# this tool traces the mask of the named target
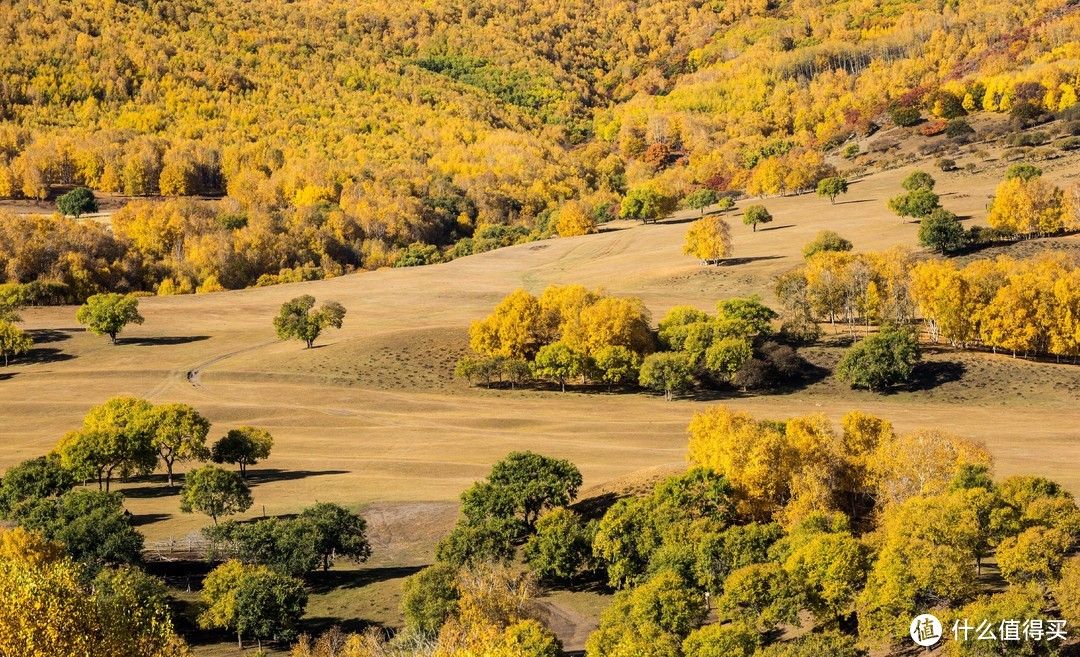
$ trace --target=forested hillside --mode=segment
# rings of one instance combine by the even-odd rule
[[[223,202],[137,202],[113,215],[113,232],[53,220],[7,217],[0,224],[0,282],[52,284],[42,298],[75,301],[102,289],[187,292],[332,276],[354,268],[422,264],[539,237],[586,232],[617,213],[622,196],[635,186],[652,190],[670,206],[697,188],[776,195],[807,190],[835,170],[825,153],[887,122],[941,132],[946,120],[981,111],[1007,113],[1017,122],[1033,122],[1075,107],[1080,79],[1080,13],[1072,0],[884,1],[765,0],[560,2],[313,0],[296,1],[148,0],[4,1],[0,7],[0,197],[46,200],[76,185],[123,196],[224,196]]]

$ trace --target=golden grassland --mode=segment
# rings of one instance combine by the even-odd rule
[[[927,350],[929,379],[918,389],[884,396],[846,389],[826,374],[798,389],[762,396],[703,392],[671,402],[650,394],[472,388],[452,377],[453,362],[466,352],[468,322],[485,316],[501,297],[518,286],[536,293],[549,284],[578,283],[644,299],[656,319],[674,305],[688,304],[710,310],[717,299],[757,292],[772,302],[772,276],[800,263],[800,248],[822,228],[834,229],[863,251],[916,243],[917,224],[901,222],[884,207],[911,166],[863,177],[836,205],[812,196],[765,199],[775,222],[755,232],[740,222],[743,203],[726,215],[733,224],[735,259],[723,267],[703,267],[680,251],[690,212],[647,227],[618,221],[599,234],[525,244],[433,266],[376,271],[321,281],[202,295],[146,298],[139,305],[146,324],[128,328],[117,347],[77,327],[74,307],[30,308],[22,316],[39,344],[30,357],[0,370],[0,469],[49,450],[94,405],[119,394],[193,405],[213,422],[212,439],[243,423],[265,427],[276,437],[272,458],[252,469],[255,504],[244,517],[293,513],[317,500],[338,502],[363,511],[372,525],[375,557],[358,571],[350,567],[316,591],[308,613],[312,628],[324,628],[339,618],[394,625],[400,622],[396,599],[401,577],[431,560],[431,548],[454,520],[457,495],[512,449],[529,449],[572,460],[582,471],[587,492],[652,469],[684,465],[687,425],[693,412],[720,402],[763,418],[822,412],[835,420],[853,408],[890,418],[899,431],[934,426],[986,442],[997,461],[997,476],[1031,472],[1052,477],[1080,495],[1080,368],[944,348]],[[178,500],[157,477],[121,485],[148,543],[184,539],[209,523],[206,517],[180,514]],[[326,333],[312,350],[276,340],[271,320],[281,303],[302,293],[340,302],[349,310],[343,330]],[[986,205],[1007,164],[979,161],[979,173],[935,173],[944,206],[972,223],[984,223]],[[603,605],[584,594],[558,594],[548,605],[572,635]],[[824,342],[802,353],[824,371],[839,359],[840,341],[827,326]],[[1077,180],[1080,158],[1073,156],[1042,163],[1047,178],[1064,186]],[[1023,252],[1050,247],[1080,253],[1080,235],[1008,247]],[[218,647],[199,647],[200,654],[217,654]]]

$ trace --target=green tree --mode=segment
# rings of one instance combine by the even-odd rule
[[[802,251],[804,259],[809,259],[814,255],[821,252],[842,252],[851,251],[853,247],[852,243],[835,232],[827,229],[819,232],[813,241],[806,244]]]
[[[85,416],[82,429],[70,432],[62,439],[57,448],[62,465],[82,479],[97,478],[99,485],[108,491],[114,474],[123,477],[152,472],[156,466],[158,455],[153,443],[152,405],[145,400],[119,396],[93,408]]]
[[[539,577],[546,580],[571,580],[583,570],[587,569],[592,553],[592,546],[589,528],[575,512],[565,508],[556,508],[543,515],[536,524],[536,532],[526,542],[524,548],[525,559],[530,569]]]
[[[674,572],[667,571],[657,575],[638,587],[618,592],[610,605],[601,615],[599,629],[588,638],[586,648],[589,655],[599,657],[627,655],[680,655],[683,642],[691,632],[701,625],[706,613],[703,597]]]
[[[330,569],[336,556],[346,557],[357,562],[364,562],[371,555],[371,547],[366,535],[366,521],[360,516],[337,504],[327,502],[323,502],[304,509],[296,520],[306,524],[313,530],[315,551],[320,556],[324,572]]]
[[[508,563],[515,555],[515,543],[523,533],[522,522],[516,518],[495,516],[481,519],[469,518],[459,521],[449,535],[436,546],[436,561],[451,564],[456,567],[473,566],[483,563]]]
[[[14,326],[11,322],[0,320],[0,353],[3,357],[4,366],[8,366],[10,357],[23,355],[29,352],[33,347],[33,340],[28,334]]]
[[[933,190],[936,184],[934,178],[929,174],[920,170],[912,171],[902,182],[902,186],[907,192],[912,192],[920,189]]]
[[[773,221],[773,217],[763,205],[758,204],[747,207],[744,212],[743,223],[752,226],[755,233],[758,224],[765,224]]]
[[[316,550],[316,532],[310,524],[290,519],[269,518],[251,522],[238,523],[234,521],[227,521],[204,530],[204,534],[215,543],[215,548],[244,562],[264,565],[291,576],[305,576],[320,567],[321,557]]]
[[[250,508],[253,502],[250,490],[247,485],[239,475],[215,466],[208,466],[188,472],[185,478],[185,483],[181,491],[181,511],[188,513],[197,511],[210,516],[216,526],[219,517],[241,513]]]
[[[655,353],[645,357],[640,370],[639,383],[644,387],[663,392],[668,401],[672,400],[675,393],[688,389],[693,383],[692,369],[689,359],[682,353]]]
[[[778,317],[777,313],[761,302],[761,297],[755,294],[747,297],[739,297],[717,301],[716,307],[718,320],[724,328],[724,333],[736,337],[747,337],[766,336],[771,333],[771,323]]]
[[[829,198],[831,203],[835,204],[836,197],[840,195],[848,193],[848,183],[844,177],[835,176],[822,179],[818,183],[816,192],[819,197],[825,197]]]
[[[456,584],[458,572],[456,567],[447,563],[436,563],[405,579],[402,585],[401,607],[407,631],[412,635],[430,639],[438,635],[439,631],[448,619],[456,615],[460,593]]]
[[[761,644],[761,635],[756,629],[741,621],[727,624],[713,623],[696,630],[688,635],[682,646],[684,657],[753,657]]]
[[[562,391],[566,390],[565,386],[568,379],[581,375],[584,370],[584,356],[561,341],[541,347],[536,354],[533,364],[533,374],[538,377],[553,379],[559,383]]]
[[[940,207],[938,195],[926,187],[920,187],[908,193],[891,198],[888,203],[888,207],[902,219],[909,217],[921,219],[928,217]]]
[[[599,374],[601,380],[609,386],[627,383],[636,383],[638,377],[642,359],[638,354],[621,345],[609,345],[600,349],[593,358],[593,363]]]
[[[117,344],[117,335],[122,332],[129,323],[142,324],[145,319],[138,313],[138,300],[135,296],[110,293],[96,294],[88,298],[85,304],[77,311],[76,318],[79,323],[87,326],[88,330],[97,335],[108,335],[111,339],[113,344]]]
[[[176,641],[168,592],[164,582],[137,567],[125,565],[115,568],[104,569],[93,581],[92,587],[96,594],[95,604],[98,617],[109,631],[98,654],[119,657],[139,657],[161,654],[163,644],[167,645]],[[174,646],[178,654],[180,646]]]
[[[624,218],[640,219],[643,223],[654,222],[661,218],[670,214],[675,210],[677,203],[676,198],[651,187],[639,187],[629,191],[621,202],[620,216]]]
[[[866,653],[859,649],[855,638],[838,630],[828,630],[821,632],[810,633],[791,641],[773,643],[762,650],[754,657],[818,657],[826,655],[830,657],[862,657]]]
[[[325,328],[331,327],[341,329],[346,310],[340,303],[332,301],[324,302],[318,311],[314,310],[315,298],[309,295],[302,295],[283,304],[278,316],[274,318],[274,324],[278,337],[283,340],[298,339],[306,342],[306,348],[310,348]]]
[[[69,216],[78,217],[85,213],[93,213],[98,211],[98,205],[93,193],[91,190],[85,187],[78,187],[67,193],[59,196],[56,198],[57,209],[64,215]]]
[[[47,538],[63,545],[66,554],[83,566],[85,574],[91,577],[107,565],[140,564],[144,538],[132,525],[131,518],[123,510],[123,496],[119,493],[78,488],[55,498],[45,498],[27,502],[17,507],[11,517],[13,521],[30,530],[40,531]]]
[[[877,334],[863,340],[850,348],[843,357],[837,367],[836,374],[838,380],[849,383],[853,386],[865,387],[872,391],[886,389],[909,380],[914,370],[915,365],[921,357],[917,339],[911,332],[886,328]]]
[[[192,407],[185,404],[171,403],[154,407],[151,411],[152,442],[167,469],[168,484],[171,488],[174,484],[173,473],[174,464],[178,462],[201,461],[209,458],[211,452],[206,446],[206,440],[211,424]]]
[[[487,482],[508,499],[512,513],[522,520],[531,531],[543,510],[566,506],[574,499],[582,483],[582,477],[578,468],[568,460],[549,457],[529,451],[511,452],[507,457],[493,465]]]
[[[823,533],[807,540],[793,551],[782,565],[794,581],[803,587],[807,607],[812,611],[819,622],[829,623],[849,610],[853,605],[856,595],[865,581],[869,568],[868,549],[848,533]]]
[[[1043,173],[1042,169],[1034,165],[1027,163],[1016,163],[1009,166],[1005,175],[1005,180],[1009,180],[1018,178],[1026,182],[1038,177]]]
[[[753,350],[750,341],[743,338],[729,337],[720,340],[711,345],[705,353],[705,367],[718,376],[730,379],[753,355]]]
[[[271,571],[254,571],[241,580],[235,594],[236,616],[236,631],[239,637],[249,636],[255,639],[261,651],[263,641],[273,639],[286,642],[296,637],[298,624],[304,613],[308,597],[302,581],[294,577]]]
[[[248,466],[256,465],[260,460],[264,460],[270,456],[273,440],[271,434],[264,429],[248,426],[244,426],[231,430],[214,444],[211,453],[212,460],[216,463],[226,463],[238,465],[241,476],[246,478]]]
[[[200,627],[226,629],[236,633],[239,647],[243,649],[243,637],[248,636],[257,640],[261,650],[262,641],[274,638],[287,641],[295,636],[296,628],[307,604],[307,596],[302,581],[258,565],[245,565],[237,561],[229,561],[216,568],[206,577],[201,595],[205,609],[198,619]]]
[[[919,245],[942,253],[947,253],[962,248],[965,243],[965,231],[956,214],[942,208],[937,208],[927,217],[921,220],[918,236]]]
[[[804,593],[798,583],[777,563],[761,563],[747,566],[733,571],[724,582],[724,594],[718,604],[720,610],[726,615],[753,625],[764,631],[772,630],[779,624],[797,624],[798,613],[805,605]]]
[[[70,471],[61,466],[59,456],[50,455],[31,459],[9,468],[0,480],[0,518],[7,518],[16,509],[24,503],[60,496],[73,488],[76,482]]]
[[[914,107],[896,107],[890,110],[890,117],[895,125],[902,127],[908,127],[916,125],[921,119],[921,114],[918,108]]]
[[[1058,653],[1046,641],[1023,641],[1023,628],[1019,629],[1021,641],[1006,639],[1000,629],[1004,621],[1017,621],[1022,624],[1028,619],[1038,619],[1044,617],[1045,601],[1041,591],[1035,587],[1011,587],[1005,592],[981,596],[974,601],[950,613],[942,622],[951,627],[955,621],[961,621],[958,630],[960,640],[947,642],[949,657],[979,657],[1053,655]],[[985,621],[993,630],[989,636],[979,636],[977,626]],[[970,623],[975,626],[967,630],[962,628]]]
[[[715,190],[708,188],[703,188],[691,192],[684,200],[686,206],[692,209],[700,210],[702,216],[704,216],[705,209],[709,206],[718,203],[719,197]]]

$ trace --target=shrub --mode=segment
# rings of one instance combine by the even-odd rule
[[[1062,140],[1057,143],[1057,147],[1061,150],[1066,151],[1071,151],[1080,149],[1080,137],[1073,136],[1075,137],[1069,137]]]
[[[917,107],[894,107],[890,112],[890,117],[895,125],[902,127],[909,127],[917,124],[921,119],[921,114]]]
[[[91,190],[85,187],[78,187],[68,193],[60,196],[56,200],[58,210],[65,215],[70,216],[78,217],[85,213],[98,212],[98,205],[93,193]]]
[[[943,172],[947,172],[954,171],[958,169],[956,161],[948,158],[939,158],[935,163]]]
[[[914,365],[921,357],[917,340],[914,334],[908,331],[886,328],[877,334],[861,341],[849,349],[837,366],[836,375],[838,380],[849,383],[855,387],[865,387],[872,391],[886,389],[909,380],[914,370]]]
[[[943,119],[938,119],[925,123],[919,130],[920,134],[927,136],[934,136],[945,133],[947,121]]]
[[[947,122],[945,129],[946,136],[950,138],[955,138],[967,135],[974,134],[974,130],[966,120],[962,119],[954,119]]]

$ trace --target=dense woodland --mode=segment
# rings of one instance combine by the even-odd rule
[[[976,111],[1008,113],[1021,122],[1076,106],[1079,15],[1068,2],[902,2],[747,1],[678,3],[652,0],[603,5],[588,2],[446,3],[308,2],[140,1],[84,0],[77,2],[4,2],[0,32],[0,197],[48,200],[75,185],[127,196],[222,196],[213,204],[184,200],[134,202],[116,216],[112,236],[94,225],[4,216],[5,242],[30,254],[0,253],[3,282],[53,284],[40,302],[79,301],[98,291],[194,292],[333,276],[355,268],[423,264],[553,234],[578,234],[618,213],[624,193],[646,188],[670,203],[703,188],[765,195],[808,191],[833,171],[823,154],[881,123],[910,124],[925,116],[931,126]]]

